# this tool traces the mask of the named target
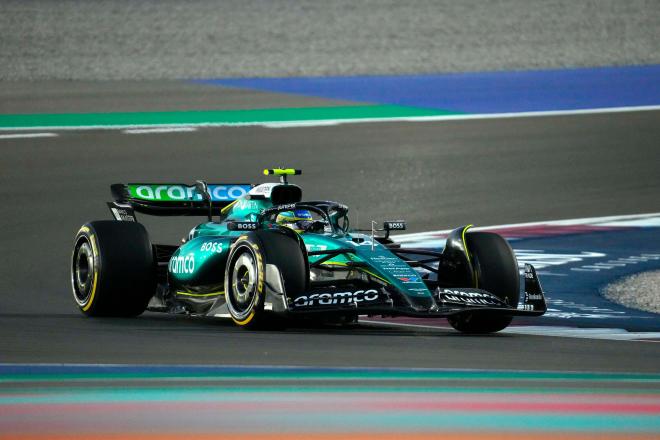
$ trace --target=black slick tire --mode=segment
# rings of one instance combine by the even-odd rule
[[[140,223],[105,220],[91,222],[83,225],[76,235],[71,264],[71,277],[74,300],[82,313],[89,316],[133,317],[143,313],[156,289],[156,269],[152,247],[146,229]]]
[[[290,297],[302,293],[308,286],[308,269],[306,265],[306,257],[297,239],[279,231],[263,230],[240,236],[233,245],[228,257],[225,275],[225,298],[230,315],[235,324],[247,328],[277,328],[282,326],[281,319],[264,310],[266,290],[265,276],[267,263],[276,265],[281,275],[286,295]]]
[[[475,273],[476,283],[475,287],[489,291],[512,307],[516,307],[518,303],[520,294],[520,276],[517,262],[514,252],[506,240],[497,234],[485,232],[468,232],[466,236],[466,244]],[[512,316],[475,311],[475,312],[463,313],[449,317],[448,321],[455,329],[464,333],[491,333],[499,331],[507,327],[512,322]]]

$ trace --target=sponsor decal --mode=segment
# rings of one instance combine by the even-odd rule
[[[280,185],[279,183],[265,183],[260,185],[259,185],[249,190],[249,194],[254,195],[261,195],[267,198],[269,198],[274,187]]]
[[[405,230],[406,228],[406,223],[403,221],[386,221],[388,222],[384,222],[384,229],[387,230]]]
[[[137,185],[129,184],[128,191],[131,197],[143,200],[165,202],[192,201],[203,201],[202,197],[193,186],[179,185]],[[247,194],[251,187],[250,185],[208,185],[208,189],[212,201],[217,202],[222,202],[235,200]]]
[[[208,241],[210,242],[204,242],[201,246],[200,251],[207,252],[218,253],[222,253],[223,249],[223,243],[221,242],[214,242]]]
[[[398,277],[398,280],[402,281],[404,283],[415,283],[419,282],[419,277],[415,276],[405,276],[403,277]]]
[[[111,208],[111,211],[113,215],[116,220],[121,221],[136,222],[136,219],[132,212],[127,211],[126,209],[118,208]]]
[[[529,293],[525,292],[525,302],[532,301],[539,301],[543,300],[543,295],[539,294]]]
[[[363,239],[363,240],[359,242],[352,241],[352,240],[347,242],[352,245],[357,247],[362,246],[372,246],[377,247],[381,245],[376,241],[376,243],[369,239]]]
[[[291,203],[289,204],[282,204],[274,206],[269,208],[265,208],[260,211],[261,216],[267,215],[271,215],[277,213],[281,211],[288,211],[293,210],[297,207],[295,203]]]
[[[331,305],[346,304],[376,301],[380,295],[378,291],[374,289],[370,289],[368,290],[364,290],[328,293],[316,293],[305,296],[300,296],[295,299],[293,303],[295,307],[301,307],[325,305]]]
[[[227,225],[228,229],[234,231],[252,231],[258,229],[258,223],[256,222],[228,222]]]
[[[257,210],[259,209],[259,205],[256,201],[241,199],[243,200],[240,200],[234,205],[235,209],[240,210]]]
[[[194,254],[191,253],[185,256],[178,256],[170,258],[169,267],[169,272],[176,274],[190,274],[194,271],[195,267],[195,261]]]
[[[249,191],[250,187],[249,185],[234,185],[230,186],[220,185],[209,185],[209,192],[211,195],[211,201],[219,201],[234,200],[239,198],[245,195]]]
[[[427,295],[428,293],[428,289],[426,288],[408,288],[407,290],[410,292],[414,292],[418,295],[422,296],[423,295]]]
[[[293,210],[296,208],[296,204],[294,203],[290,203],[292,204],[282,204],[275,207],[275,209]]]
[[[317,244],[305,244],[305,246],[308,252],[319,251],[323,251],[327,250],[328,246],[327,245]]]
[[[441,302],[446,302],[470,305],[486,305],[501,306],[504,304],[495,298],[488,294],[474,291],[470,291],[446,289],[441,289],[439,292],[439,298]]]
[[[373,262],[374,261],[382,262],[383,265],[386,262],[401,262],[400,258],[396,256],[379,255],[372,258]]]

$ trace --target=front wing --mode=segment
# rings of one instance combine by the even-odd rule
[[[357,289],[315,289],[289,301],[284,301],[276,293],[270,292],[266,299],[265,305],[267,310],[295,315],[317,314],[352,313],[363,315],[392,315],[420,317],[445,317],[463,313],[474,312],[515,316],[539,316],[544,314],[547,309],[545,298],[539,279],[533,266],[526,263],[524,275],[524,293],[519,304],[513,305],[507,304],[488,291],[472,288],[437,288],[433,293],[434,304],[426,308],[416,307],[398,300],[396,296],[404,294],[388,287],[372,285]]]

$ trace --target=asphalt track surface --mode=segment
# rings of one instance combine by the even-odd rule
[[[70,297],[68,267],[73,236],[81,224],[89,220],[110,218],[104,203],[110,197],[109,184],[124,181],[158,181],[191,182],[200,178],[220,182],[262,181],[260,169],[281,165],[303,168],[305,174],[297,180],[308,198],[335,198],[352,206],[354,219],[365,226],[370,219],[407,218],[412,231],[441,229],[468,223],[492,224],[660,211],[659,149],[660,112],[649,112],[457,122],[352,124],[343,126],[275,129],[250,127],[200,129],[191,133],[131,135],[109,130],[66,132],[48,139],[2,139],[0,194],[3,205],[0,226],[0,278],[3,282],[0,312],[0,362],[154,363],[469,368],[621,372],[658,372],[660,349],[657,343],[604,341],[519,335],[463,336],[451,331],[394,329],[368,326],[353,328],[299,328],[274,332],[247,332],[221,321],[147,314],[137,319],[86,319],[78,313]],[[191,219],[145,219],[154,241],[177,242],[197,220]]]

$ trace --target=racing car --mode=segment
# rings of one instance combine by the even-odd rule
[[[71,264],[72,294],[80,311],[87,316],[136,316],[146,311],[230,318],[238,325],[247,328],[265,327],[301,317],[322,322],[355,323],[359,315],[446,318],[455,329],[465,333],[492,333],[506,328],[515,316],[541,316],[546,310],[546,303],[537,274],[530,264],[523,266],[524,292],[520,292],[521,275],[515,255],[506,240],[494,233],[470,231],[471,225],[462,226],[449,233],[443,249],[403,248],[392,239],[389,233],[406,229],[405,220],[372,222],[369,230],[351,228],[346,204],[322,200],[303,201],[301,187],[288,182],[288,176],[301,174],[300,170],[288,168],[264,169],[264,175],[280,176],[277,182],[257,184],[209,184],[200,180],[193,185],[136,183],[110,185],[114,201],[107,203],[114,219],[89,222],[81,227],[75,238]],[[160,216],[207,216],[206,220],[192,229],[180,244],[152,244],[146,229],[138,220],[136,213]]]

